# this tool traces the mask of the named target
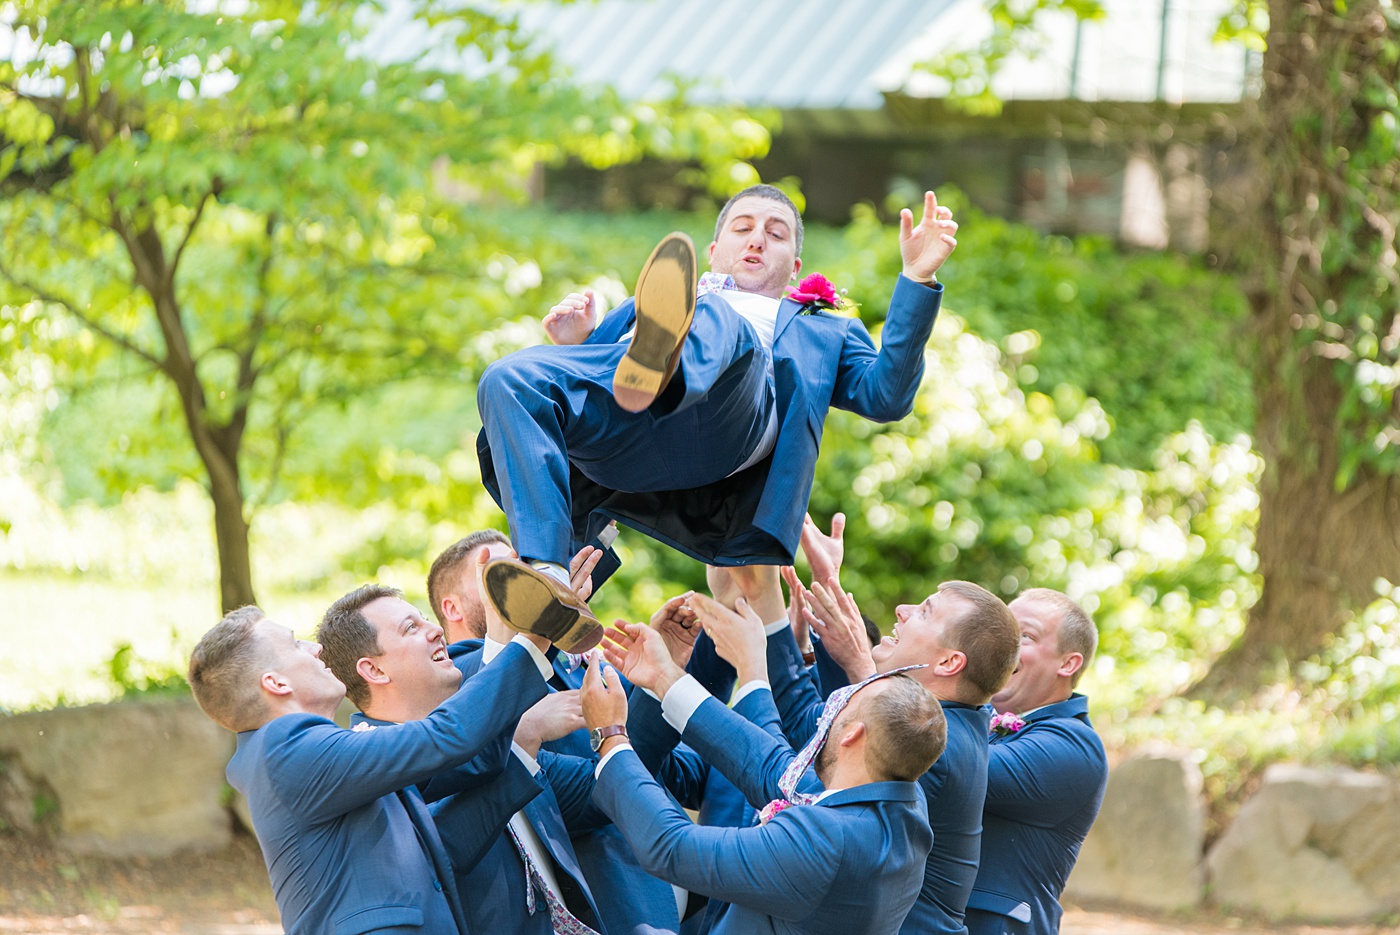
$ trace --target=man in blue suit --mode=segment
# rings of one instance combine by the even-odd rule
[[[605,820],[590,806],[593,761],[541,752],[539,744],[581,726],[576,700],[553,693],[527,711],[513,731],[512,754],[501,775],[482,783],[453,774],[438,776],[422,788],[454,869],[456,889],[471,933],[549,935],[556,930],[603,931],[596,906],[567,835],[561,801],[575,823]],[[445,634],[391,589],[370,585],[344,595],[328,609],[316,635],[323,646],[322,658],[347,687],[347,694],[360,710],[351,723],[368,728],[413,721],[427,716],[458,688],[463,678],[458,668],[436,666],[433,660],[446,652]]]
[[[916,780],[942,751],[944,722],[936,701],[915,681],[897,673],[861,686],[819,739],[795,762],[772,756],[729,765],[736,771],[728,777],[754,801],[768,793],[786,769],[801,775],[812,762],[824,791],[818,795],[788,791],[786,807],[769,806],[764,824],[749,828],[696,827],[651,777],[626,739],[627,701],[613,668],[594,665],[589,668],[581,695],[585,720],[601,745],[594,799],[613,819],[647,868],[665,879],[729,904],[714,925],[716,934],[767,932],[858,935],[896,932],[917,895],[932,837]],[[705,709],[715,717],[734,716],[702,689],[691,716]],[[627,627],[641,644],[659,642],[658,634],[646,626]],[[777,741],[735,717],[734,730],[751,732],[777,748]],[[674,669],[670,685],[654,682],[664,705],[677,683]],[[651,681],[634,668],[638,685]],[[660,660],[671,663],[665,648],[658,649]]]
[[[472,533],[446,549],[432,564],[426,588],[445,630],[453,660],[468,681],[494,667],[496,658],[514,634],[504,626],[482,597],[480,575],[488,560],[515,557],[508,538],[492,529]],[[568,822],[568,832],[577,858],[608,935],[652,935],[679,930],[680,923],[677,896],[671,885],[647,873],[613,824],[600,825],[589,815],[586,820]],[[577,709],[577,690],[585,673],[577,657],[552,651],[551,697],[563,697]],[[543,744],[544,753],[597,761],[579,713],[575,729]],[[575,556],[573,581],[578,595],[586,597],[591,587],[588,577],[596,552]],[[575,817],[566,806],[564,818]]]
[[[1092,619],[1068,596],[1048,589],[1030,589],[1010,603],[1023,635],[1018,670],[991,702],[1001,715],[1018,714],[1025,726],[1001,728],[991,737],[981,863],[967,913],[969,935],[1051,935],[1059,930],[1062,911],[1058,900],[1103,799],[1108,770],[1103,746],[1089,722],[1086,697],[1073,691],[1096,649],[1097,635]]]
[[[209,717],[238,734],[236,750],[226,770],[230,784],[246,796],[283,925],[290,935],[359,935],[370,932],[465,932],[445,850],[420,797],[408,788],[471,760],[545,695],[548,667],[539,638],[519,636],[491,676],[463,687],[421,721],[363,732],[342,729],[331,719],[345,693],[345,687],[319,659],[320,645],[297,640],[291,630],[265,617],[257,607],[231,612],[202,638],[192,653],[188,677],[195,698]],[[426,656],[436,671],[450,667],[445,651],[435,647]]]
[[[907,416],[922,375],[924,350],[943,295],[935,274],[956,245],[951,212],[927,193],[918,227],[910,210],[901,213],[900,247],[903,263],[878,350],[860,320],[828,313],[818,304],[783,299],[784,290],[801,266],[802,221],[794,204],[778,189],[763,184],[739,192],[721,211],[708,257],[720,291],[695,296],[694,247],[680,248],[674,234],[658,247],[639,278],[637,294],[598,322],[591,298],[572,296],[546,316],[545,327],[555,345],[521,350],[488,366],[477,389],[483,426],[478,442],[483,482],[507,515],[517,553],[539,568],[537,587],[548,578],[565,588],[567,556],[614,518],[711,565],[789,565],[797,546],[827,410],[833,405],[881,422]],[[656,394],[649,406],[618,384],[638,358],[657,368]]]

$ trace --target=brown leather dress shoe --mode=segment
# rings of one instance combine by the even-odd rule
[[[602,640],[603,628],[584,601],[556,579],[514,558],[501,558],[488,562],[483,571],[485,596],[505,624],[516,631],[546,638],[561,650],[573,653],[582,653],[596,646]]]
[[[675,232],[664,237],[651,254],[640,273],[635,292],[635,331],[626,354],[616,369],[613,384],[614,399],[621,408],[630,412],[639,412],[647,408],[666,387],[679,362],[679,352],[693,319],[696,299],[696,255],[693,243],[685,233]]]

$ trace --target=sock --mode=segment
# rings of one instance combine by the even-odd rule
[[[554,578],[567,588],[572,590],[568,570],[557,563],[536,560],[530,562],[531,567]]]

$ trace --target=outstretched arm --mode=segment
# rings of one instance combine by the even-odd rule
[[[343,729],[319,717],[295,721],[286,737],[269,751],[268,765],[276,783],[298,813],[313,821],[336,817],[387,794],[425,780],[468,761],[503,732],[509,732],[527,708],[546,695],[547,661],[517,643],[507,647],[493,664],[465,683],[456,693],[424,719],[360,732]]]

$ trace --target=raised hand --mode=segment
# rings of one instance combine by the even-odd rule
[[[592,594],[593,588],[591,577],[591,573],[603,556],[603,551],[592,546],[585,546],[571,560],[569,565],[570,583],[571,587],[581,600],[587,601]]]
[[[695,592],[686,592],[667,601],[651,618],[650,627],[661,635],[673,662],[683,669],[688,663],[701,628],[689,601]]]
[[[702,626],[714,642],[719,655],[736,669],[740,685],[752,681],[767,681],[766,637],[762,620],[750,607],[744,597],[737,600],[737,610],[732,610],[713,599],[697,593],[690,601]]]
[[[800,547],[809,564],[812,581],[823,581],[839,575],[844,555],[844,531],[846,520],[844,513],[838,512],[832,516],[830,536],[823,534],[809,514],[805,515],[801,536]]]
[[[814,581],[808,596],[808,608],[805,612],[810,625],[820,638],[827,652],[854,683],[876,673],[862,617],[852,594],[842,591],[837,579],[829,579],[825,582]]]
[[[557,345],[575,345],[583,343],[592,332],[597,322],[596,298],[591,289],[580,293],[571,293],[549,310],[542,320],[545,331],[551,342]]]
[[[514,741],[532,756],[536,756],[542,743],[562,738],[584,727],[584,722],[578,690],[551,693],[527,710],[521,717],[514,734]]]
[[[914,227],[912,211],[903,208],[900,215],[900,250],[903,263],[903,274],[909,279],[924,283],[934,283],[936,273],[958,244],[955,237],[958,226],[952,219],[951,209],[938,205],[934,193],[930,191],[925,193],[923,214],[918,226]]]
[[[590,728],[596,728],[626,724],[628,711],[627,696],[615,669],[606,664],[601,654],[596,649],[591,652],[588,667],[579,696],[585,725]],[[599,753],[606,753],[610,746],[624,741],[618,738],[608,738]]]
[[[787,608],[788,622],[798,647],[804,654],[812,652],[810,629],[805,612],[807,608],[806,591],[792,566],[784,566],[781,570],[781,574],[787,586],[789,596]]]
[[[668,689],[685,674],[683,669],[674,662],[661,634],[645,625],[616,620],[613,628],[606,631],[601,649],[605,658],[634,684],[650,691],[662,698]]]

